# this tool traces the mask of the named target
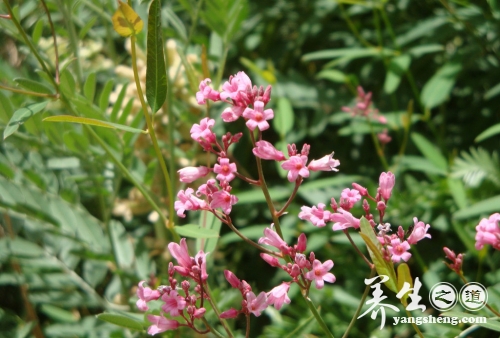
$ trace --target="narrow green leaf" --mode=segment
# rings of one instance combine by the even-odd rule
[[[78,123],[88,125],[98,126],[111,129],[117,129],[129,132],[136,133],[140,133],[147,134],[147,131],[130,127],[123,125],[95,119],[65,115],[56,116],[48,117],[43,120],[45,122],[65,122]]]
[[[6,124],[9,121],[13,114],[14,109],[10,100],[1,90],[0,92],[0,121]]]
[[[79,35],[80,40],[82,40],[86,37],[85,36],[95,23],[97,19],[95,16],[91,18],[90,19],[80,30]]]
[[[405,74],[409,67],[411,62],[411,58],[409,54],[404,54],[399,56],[392,59],[388,66],[388,70],[384,84],[384,91],[388,94],[392,94],[398,87],[400,83],[402,76]]]
[[[448,165],[446,159],[435,145],[423,136],[415,132],[410,135],[413,141],[419,150],[424,156],[426,158],[430,161],[440,169],[444,171],[448,171]]]
[[[198,90],[199,82],[198,76],[196,74],[191,63],[188,60],[186,56],[181,48],[177,48],[177,52],[183,64],[188,80],[189,86],[191,90],[191,92],[195,93]]]
[[[334,69],[327,69],[320,71],[316,76],[316,78],[321,79],[325,79],[333,82],[340,83],[345,83],[347,79],[347,76],[341,71]]]
[[[90,73],[85,82],[84,87],[84,94],[87,99],[91,102],[93,102],[95,93],[96,85],[96,76],[95,72],[91,72],[93,73]]]
[[[61,73],[60,80],[60,89],[62,93],[65,97],[70,98],[74,96],[76,92],[76,84],[73,76],[68,69],[64,69]]]
[[[109,102],[109,97],[112,90],[113,89],[114,81],[113,79],[109,79],[106,83],[103,89],[99,98],[99,107],[103,112],[108,108]]]
[[[187,31],[185,26],[183,22],[175,13],[172,9],[168,8],[165,9],[165,14],[166,18],[169,23],[174,29],[178,34],[178,35],[185,43],[187,40]]]
[[[462,65],[454,62],[449,62],[439,69],[424,86],[421,93],[421,100],[426,108],[431,109],[439,105],[447,100],[454,86],[457,76],[462,69]]]
[[[127,86],[128,88],[128,83],[124,84],[120,91],[116,100],[113,105],[113,107],[109,119],[113,122],[117,122],[119,110],[120,112],[122,105],[126,92]]]
[[[376,237],[372,227],[365,217],[361,217],[360,226],[361,231],[360,234],[364,241],[367,246],[368,251],[374,265],[377,271],[378,275],[385,275],[389,277],[389,280],[385,282],[385,285],[392,291],[396,293],[398,292],[397,285],[397,279],[392,261],[388,262],[383,258],[382,253],[383,248],[382,246]]]
[[[500,134],[500,123],[492,126],[483,131],[481,134],[476,137],[475,142],[480,142],[495,135]]]
[[[17,84],[25,89],[35,92],[45,94],[51,94],[53,93],[52,89],[44,84],[28,79],[24,78],[15,78],[14,80]]]
[[[453,311],[443,313],[439,315],[441,316],[450,317],[456,317],[460,318],[469,317],[473,317],[477,318],[477,320],[474,324],[485,328],[500,332],[500,322],[496,320],[488,319],[487,318],[485,323],[482,323],[479,321],[484,319],[484,316],[480,316],[469,313],[465,313]]]
[[[141,331],[144,330],[142,323],[139,322],[129,317],[124,316],[122,315],[110,313],[103,313],[96,316],[99,319],[116,325],[122,327],[130,329],[137,330]]]
[[[35,25],[32,35],[33,44],[36,45],[37,45],[43,33],[44,24],[43,20],[39,19]]]
[[[461,180],[455,179],[451,177],[448,177],[447,180],[448,188],[455,202],[459,208],[459,209],[463,209],[464,208],[468,205],[466,193],[463,182]]]
[[[153,0],[149,9],[147,41],[147,61],[146,84],[146,95],[148,103],[152,110],[153,114],[157,112],[166,100],[167,90],[167,83],[165,62],[163,46],[163,42],[161,24],[161,2],[158,0]]]
[[[215,238],[219,237],[218,231],[216,231],[213,229],[201,228],[199,225],[195,224],[186,224],[188,225],[179,226],[175,226],[175,229],[177,233],[181,236],[183,236],[191,238]]]
[[[114,220],[109,223],[109,230],[115,258],[118,266],[122,269],[124,269],[132,267],[134,260],[134,248],[130,239],[123,225],[119,222]]]
[[[481,201],[466,208],[460,210],[454,213],[453,216],[456,219],[464,219],[474,217],[476,217],[480,215],[487,214],[497,211],[499,207],[500,203],[500,195],[498,195]]]
[[[274,119],[272,121],[274,128],[281,136],[283,140],[286,134],[290,132],[293,127],[294,121],[294,113],[292,105],[289,99],[285,97],[278,98],[277,109],[275,113]]]
[[[4,130],[3,137],[4,140],[18,130],[19,126],[25,122],[30,118],[36,114],[40,112],[45,108],[49,101],[44,101],[44,102],[32,104],[26,107],[18,109],[19,110],[15,111]]]
[[[78,319],[74,316],[72,312],[66,310],[56,306],[49,304],[42,304],[40,307],[40,311],[52,319],[58,322],[68,322],[73,323],[78,321]]]
[[[309,61],[326,59],[341,58],[346,57],[350,59],[355,59],[373,56],[381,56],[383,51],[377,48],[339,48],[337,49],[332,49],[319,51],[306,54],[302,57],[303,61],[307,62]]]

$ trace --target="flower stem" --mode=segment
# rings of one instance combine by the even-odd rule
[[[344,338],[348,337],[349,333],[353,327],[359,315],[367,297],[370,289],[370,285],[366,285],[365,289],[357,309],[356,310],[355,314],[354,314],[350,323],[342,338]],[[373,267],[371,270],[370,274],[369,279],[375,276],[377,270]]]
[[[355,250],[362,258],[368,265],[372,270],[374,268],[374,264],[370,262],[366,256],[362,253],[352,239],[347,229],[342,230],[347,237],[349,241]]]
[[[208,299],[207,299],[219,320],[222,325],[230,338],[234,337],[234,336],[225,319],[221,318],[220,317],[221,312],[220,311],[217,306],[217,305],[213,300],[208,283],[204,285],[203,284],[199,284],[204,288],[204,290],[208,297]]]
[[[169,197],[169,213],[168,211],[169,220],[166,225],[170,231],[175,241],[179,241],[180,239],[174,228],[174,196],[173,189],[165,161],[158,144],[152,120],[149,114],[142,90],[139,78],[137,66],[136,41],[135,35],[131,35],[131,51],[133,72],[139,98],[145,118],[149,134],[165,180]]]
[[[334,338],[334,336],[330,331],[328,327],[314,305],[311,299],[307,296],[303,294],[303,296],[311,312],[315,318],[318,323],[324,331],[325,335],[324,337],[327,337]]]

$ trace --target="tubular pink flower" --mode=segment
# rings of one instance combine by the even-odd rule
[[[264,103],[261,101],[254,101],[254,109],[246,108],[242,116],[249,120],[247,120],[246,124],[249,129],[253,131],[257,126],[261,132],[269,128],[269,123],[266,121],[273,118],[274,114],[272,109],[268,109],[264,110]]]
[[[423,221],[418,221],[417,217],[413,217],[414,222],[414,226],[413,230],[411,234],[407,239],[407,242],[412,245],[416,244],[416,243],[424,238],[431,238],[431,235],[427,233],[430,227],[430,225],[429,224],[425,225]]]
[[[194,311],[193,316],[195,318],[199,318],[203,317],[206,312],[206,309],[204,308],[199,308]]]
[[[239,314],[240,312],[237,310],[233,308],[229,308],[231,309],[225,311],[220,314],[220,318],[227,319],[236,318]]]
[[[391,195],[393,187],[394,187],[395,183],[395,177],[393,173],[391,172],[386,172],[388,173],[382,172],[379,178],[379,187],[381,196],[383,197],[385,201],[388,201]]]
[[[325,204],[320,202],[317,207],[315,205],[311,208],[304,206],[301,207],[301,211],[298,215],[299,218],[311,222],[315,226],[319,227],[323,227],[326,225],[325,221],[329,221],[331,215],[331,211],[324,210]]]
[[[276,257],[269,255],[270,254],[261,253],[260,255],[262,259],[268,263],[270,265],[274,267],[280,267],[281,265]]]
[[[243,113],[246,107],[244,106],[232,106],[227,108],[222,112],[221,117],[224,122],[232,122],[237,120]]]
[[[335,168],[340,165],[340,161],[336,159],[333,159],[333,153],[329,155],[326,155],[320,159],[318,160],[312,160],[307,167],[308,167],[309,170],[314,171],[337,171],[339,170]]]
[[[401,243],[401,240],[398,238],[394,238],[392,239],[391,240],[391,245],[388,245],[387,248],[388,249],[390,254],[391,254],[391,258],[394,263],[398,263],[402,260],[406,262],[410,259],[411,255],[411,253],[407,252],[410,248],[409,242],[405,241]]]
[[[262,292],[256,297],[254,293],[252,292],[248,292],[246,296],[247,306],[248,311],[256,316],[256,317],[260,316],[262,311],[266,309],[268,305],[267,302],[267,297],[265,292]]]
[[[297,244],[296,248],[297,252],[303,252],[306,250],[307,246],[307,238],[305,234],[303,233],[301,233],[298,238]]]
[[[254,154],[254,155],[262,159],[269,160],[282,161],[286,159],[283,153],[275,148],[272,144],[266,141],[262,140],[255,143],[256,147],[255,146],[252,150]]]
[[[175,202],[174,207],[179,217],[184,218],[185,216],[184,212],[187,210],[193,210],[206,209],[208,204],[204,201],[192,195],[194,191],[192,188],[188,188],[185,190],[180,190],[177,195],[178,200]]]
[[[162,300],[166,303],[161,307],[163,311],[169,313],[171,317],[179,316],[186,306],[186,304],[185,297],[178,295],[177,291],[173,290],[168,294],[166,293],[162,296]]]
[[[202,251],[201,249],[197,254],[194,259],[195,263],[200,269],[201,273],[201,277],[202,281],[204,281],[208,279],[208,275],[206,269],[206,255],[209,253],[204,253],[203,249]]]
[[[291,301],[287,294],[287,291],[288,293],[290,287],[289,283],[283,282],[282,284],[278,286],[273,288],[270,292],[267,293],[267,304],[270,305],[274,305],[274,307],[278,310],[280,310],[284,303],[289,304],[290,304]]]
[[[213,119],[205,118],[201,120],[199,126],[198,124],[194,124],[191,129],[190,132],[191,136],[195,141],[200,142],[204,140],[210,143],[214,143],[216,141],[216,137],[214,133],[213,133],[211,129],[214,125],[215,124],[215,120]]]
[[[225,270],[224,273],[226,279],[234,289],[239,287],[241,282],[237,277],[235,274],[228,270]]]
[[[312,281],[315,281],[315,285],[317,289],[322,289],[324,285],[324,281],[331,283],[333,283],[336,281],[336,277],[331,273],[327,272],[331,270],[334,265],[333,260],[328,260],[323,263],[316,259],[314,259],[312,270],[305,274],[305,278]]]
[[[210,172],[209,168],[208,168],[204,166],[199,166],[201,167],[186,167],[182,169],[178,170],[179,177],[180,181],[186,183],[190,183],[196,180],[205,176]]]
[[[213,199],[210,205],[213,209],[217,208],[221,208],[225,214],[230,214],[233,205],[237,203],[238,199],[237,197],[224,190],[220,190],[214,193],[213,193],[212,197]]]
[[[136,303],[136,306],[140,309],[138,310],[144,311],[148,310],[147,302],[159,299],[161,295],[159,291],[155,290],[150,289],[152,288],[142,286],[145,284],[145,281],[141,281],[140,283],[139,281],[137,292],[136,292],[139,299]]]
[[[359,192],[361,196],[367,196],[368,194],[368,193],[367,189],[360,185],[356,183],[352,183],[353,188]]]
[[[196,97],[198,104],[202,105],[206,103],[205,99],[208,99],[214,101],[219,101],[220,99],[220,93],[211,88],[209,85],[211,83],[211,79],[208,78],[202,81],[201,81],[199,86],[199,90],[196,94]]]
[[[335,222],[332,228],[333,231],[342,230],[344,230],[351,227],[355,228],[359,228],[360,224],[360,220],[354,217],[350,212],[346,211],[341,208],[338,208],[336,213],[331,214],[330,219],[331,221]]]
[[[283,252],[288,252],[289,248],[286,242],[274,231],[269,228],[265,228],[264,231],[264,237],[261,237],[258,242],[260,244],[266,244],[274,247],[278,249]]]
[[[309,170],[306,166],[307,156],[303,155],[293,155],[288,160],[281,164],[281,167],[286,170],[289,170],[287,177],[290,183],[296,181],[299,175],[305,178],[309,177]]]
[[[193,264],[193,262],[189,254],[187,245],[185,237],[180,240],[180,245],[174,242],[172,242],[168,244],[168,248],[171,254],[177,261],[181,266],[187,269],[191,268]]]
[[[500,250],[500,213],[496,213],[489,216],[489,218],[483,218],[480,222],[476,227],[476,231],[477,231],[475,239],[476,241],[475,248],[478,250],[482,249],[484,245],[492,245],[493,248]]]
[[[231,98],[235,104],[241,103],[242,99],[240,93],[241,91],[245,91],[249,88],[252,88],[252,84],[250,79],[242,70],[233,76],[230,76],[229,80],[224,83],[222,87],[223,91],[220,94],[221,99],[224,100]]]
[[[344,188],[341,194],[341,199],[344,199],[346,202],[347,200],[351,209],[357,201],[361,200],[361,196],[358,190],[346,188],[345,190]]]
[[[179,324],[176,320],[172,320],[168,319],[161,315],[159,316],[152,315],[148,315],[147,317],[148,321],[152,324],[148,329],[148,334],[153,335],[164,332],[168,330],[174,330],[178,328]]]
[[[214,167],[214,172],[218,174],[215,178],[220,181],[224,181],[228,182],[232,181],[235,177],[234,173],[238,170],[235,163],[230,163],[228,158],[219,158],[219,163],[221,164],[215,164]]]

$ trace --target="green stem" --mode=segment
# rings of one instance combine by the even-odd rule
[[[12,87],[2,85],[1,83],[0,85],[0,89],[2,89],[16,93],[18,93],[26,95],[41,97],[53,98],[57,98],[55,94],[47,94],[29,91]]]
[[[363,254],[354,242],[349,234],[347,229],[343,230],[344,233],[347,237],[349,241],[355,250],[368,265],[372,270],[374,268],[374,264],[369,261],[367,257]]]
[[[314,317],[323,330],[325,334],[325,338],[326,337],[334,338],[334,336],[330,331],[330,330],[317,310],[312,301],[309,297],[303,294],[304,300],[305,298],[306,303]]]
[[[210,289],[208,283],[203,287],[203,288],[208,297],[208,301],[212,307],[217,317],[227,333],[230,338],[234,337],[234,336],[225,319],[221,318],[220,317],[221,312],[220,311],[217,306],[217,305],[213,300]]]
[[[354,35],[359,41],[362,44],[369,48],[373,47],[368,41],[361,36],[353,22],[351,20],[349,15],[345,9],[342,3],[343,2],[338,2],[342,15],[348,26],[351,31]]]
[[[365,289],[359,304],[354,315],[353,316],[351,321],[347,329],[342,337],[343,338],[344,338],[348,337],[349,333],[353,327],[355,323],[358,318],[367,297],[370,289],[371,287],[370,285],[366,285]],[[372,267],[370,274],[369,279],[374,277],[376,273],[376,269]]]
[[[63,1],[57,1],[59,5],[61,11],[63,15],[63,19],[66,25],[67,29],[69,33],[69,39],[71,48],[75,58],[75,68],[78,82],[81,86],[83,83],[83,72],[79,57],[79,49],[78,44],[79,38],[76,32],[75,27],[71,18],[72,14],[72,10],[67,8],[66,1],[62,0]]]
[[[372,125],[370,121],[368,120],[367,120],[370,127],[370,131],[374,145],[376,149],[377,154],[384,168],[384,170],[388,171],[389,169],[389,167],[384,155],[382,148],[381,149],[380,144],[378,139],[375,133]]]
[[[229,48],[227,44],[228,43],[224,43],[222,56],[220,60],[219,65],[217,72],[216,78],[213,82],[213,88],[218,88],[220,84],[222,79],[226,61]]]
[[[424,338],[423,334],[422,333],[419,329],[417,325],[416,325],[414,320],[412,320],[411,323],[412,327],[413,327],[417,334],[420,338]],[[406,313],[409,318],[413,317],[410,311],[406,310]]]
[[[169,197],[169,220],[167,223],[167,227],[171,232],[175,241],[181,240],[175,231],[174,226],[174,195],[167,167],[162,153],[159,147],[151,117],[150,117],[146,103],[144,98],[138,73],[137,64],[136,43],[136,39],[135,35],[131,35],[131,51],[133,72],[139,98],[144,113],[149,135],[152,141],[154,149],[160,165],[166,184]]]
[[[46,13],[53,38],[55,57],[55,81],[58,85],[60,83],[59,64],[59,57],[57,41],[55,30],[51,17],[50,12],[44,0],[41,0],[42,5]]]
[[[206,326],[216,337],[220,338],[224,338],[225,337],[214,328],[211,326],[210,325],[208,321],[203,317],[201,319]]]
[[[59,88],[57,84],[47,66],[43,60],[35,47],[16,18],[10,6],[9,1],[4,1],[4,3],[10,16],[11,21],[12,21],[18,30],[26,44],[30,50],[37,59],[40,64],[49,77],[49,78],[57,92]]]

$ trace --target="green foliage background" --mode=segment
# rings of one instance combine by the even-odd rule
[[[176,191],[184,188],[176,179],[175,171],[187,165],[202,165],[211,160],[189,138],[189,128],[206,114],[187,100],[197,92],[199,81],[209,75],[216,86],[243,69],[257,85],[273,84],[271,104],[276,116],[265,138],[285,151],[287,143],[311,144],[311,159],[334,151],[341,164],[339,174],[323,173],[307,178],[282,221],[286,241],[293,243],[301,232],[308,234],[308,248],[323,260],[334,259],[337,282],[311,294],[334,335],[342,337],[358,305],[369,271],[341,233],[333,233],[330,227],[316,228],[296,218],[301,206],[326,203],[355,181],[375,192],[380,172],[390,170],[396,174],[396,185],[385,219],[408,230],[414,216],[431,225],[432,240],[419,242],[409,263],[412,276],[424,281],[424,296],[436,282],[447,281],[459,288],[463,283],[443,264],[443,246],[465,254],[464,273],[468,279],[488,286],[491,306],[500,309],[499,253],[488,247],[478,252],[474,247],[475,228],[481,218],[500,211],[499,114],[500,94],[500,6],[497,1],[408,1],[306,0],[284,1],[179,0],[162,2],[163,39],[175,39],[180,68],[166,64],[181,74],[183,83],[172,81],[176,71],[169,72],[168,110],[173,118],[157,113],[157,131]],[[135,286],[141,279],[164,278],[170,257],[165,244],[172,239],[160,220],[147,218],[152,210],[133,186],[141,185],[165,213],[168,196],[152,147],[141,134],[75,124],[41,122],[46,116],[74,114],[140,129],[145,127],[143,115],[134,110],[134,99],[125,92],[135,84],[118,74],[118,65],[131,65],[124,39],[114,32],[110,21],[117,5],[115,1],[83,0],[46,0],[59,42],[60,66],[60,94],[55,91],[52,78],[42,68],[11,20],[0,18],[0,125],[5,139],[0,146],[0,337],[145,337],[145,331],[123,328],[95,318],[101,312],[119,313],[142,323],[144,317],[135,310]],[[257,250],[244,244],[223,225],[218,239],[192,241],[192,247],[210,247],[210,282],[221,308],[238,307],[240,301],[223,277],[223,269],[230,269],[260,292],[278,285],[286,277],[259,259]],[[252,337],[321,336],[321,332],[295,288],[290,289],[292,303],[279,312],[271,308],[252,322]],[[39,0],[9,1],[19,22],[54,76],[55,63],[50,24]],[[262,193],[238,181],[233,186],[239,200],[231,215],[236,226],[250,238],[257,239],[271,222]],[[373,93],[374,106],[389,120],[386,126],[366,122],[341,111],[341,107],[352,105],[358,85]],[[352,337],[413,337],[412,326],[388,325],[380,331],[378,321],[361,318],[351,332]],[[265,163],[266,177],[274,201],[285,201],[294,187],[285,179],[286,173],[272,163]],[[241,170],[257,177],[249,139],[244,137],[231,154]],[[426,337],[454,337],[466,328],[444,325],[422,325]],[[383,148],[383,162],[374,146],[370,128],[379,133],[386,127],[393,140]],[[222,105],[212,105],[209,115],[217,120],[217,133],[242,129],[244,124],[223,126],[219,118]],[[146,21],[150,1],[131,1],[138,14]],[[197,224],[204,217],[190,212],[187,220],[177,220],[176,225]],[[479,327],[469,336],[486,338],[493,332]],[[146,31],[138,35],[139,45],[146,51]],[[244,320],[231,322],[243,337]],[[128,206],[129,218],[116,211],[117,206]],[[190,336],[190,332],[181,330],[164,336]],[[0,14],[7,13],[6,3],[0,3]],[[437,316],[424,297],[428,313]],[[124,174],[112,157],[132,175]],[[492,316],[484,309],[478,315]],[[42,95],[25,95],[24,90]],[[4,87],[22,90],[15,93]]]

